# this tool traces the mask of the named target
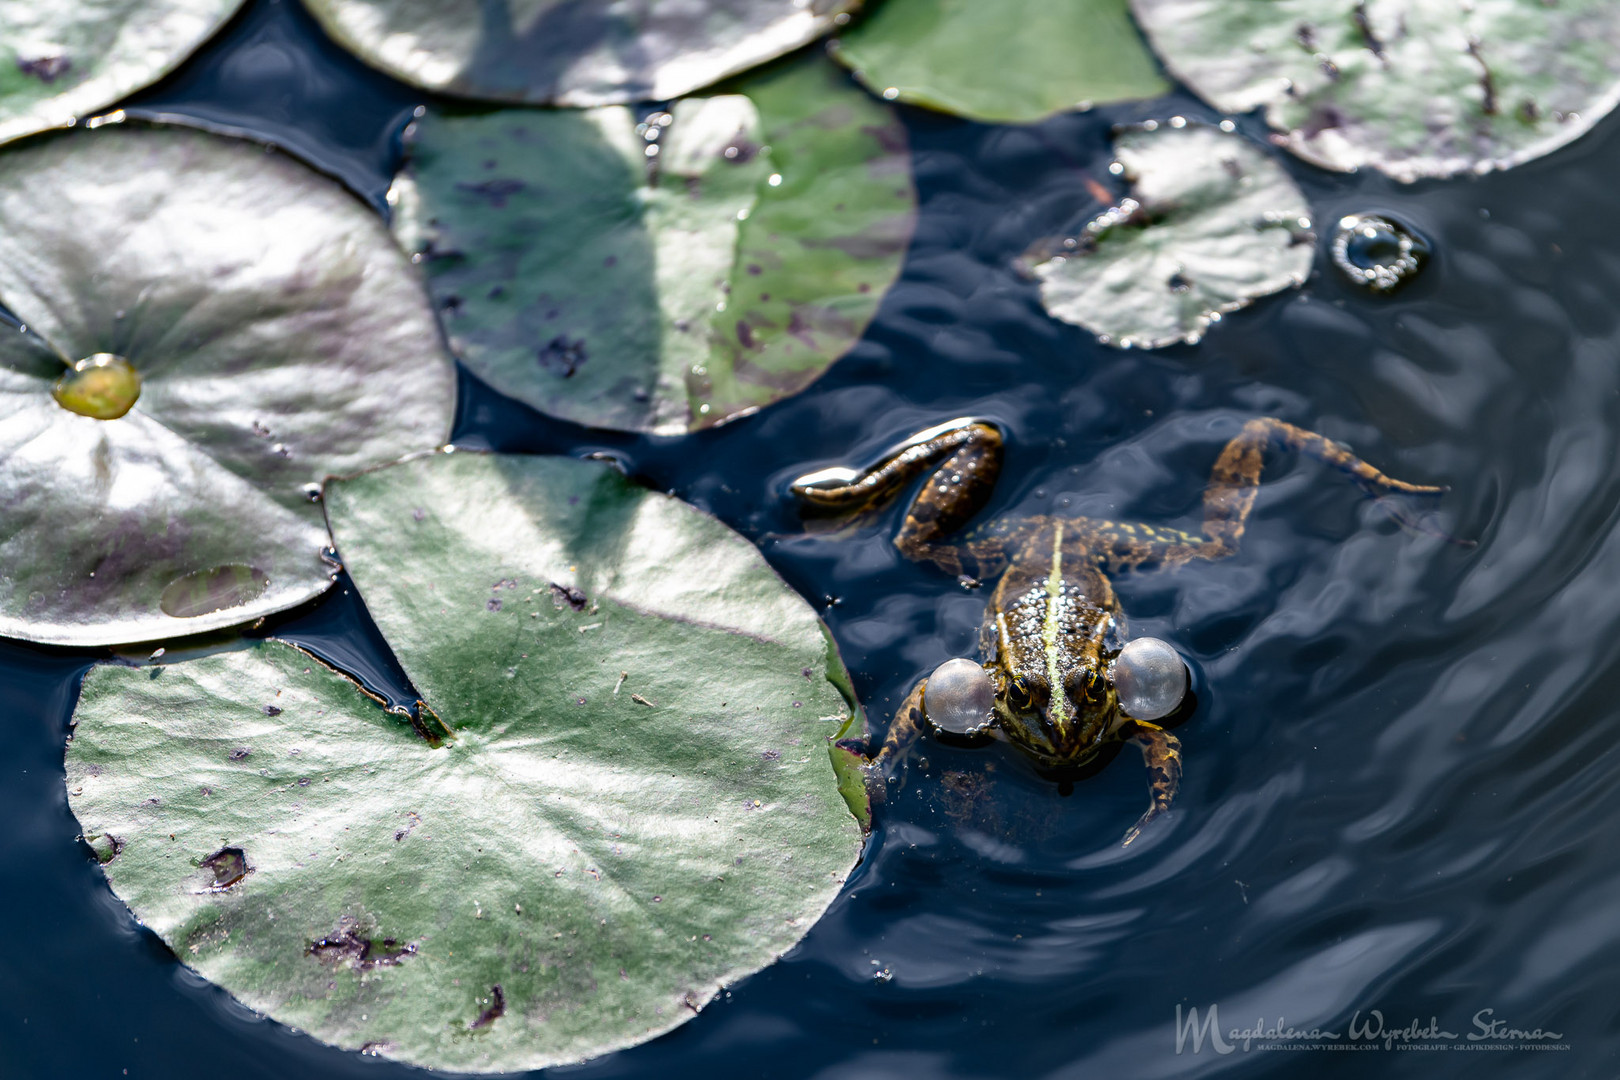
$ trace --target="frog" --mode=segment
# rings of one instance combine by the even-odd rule
[[[875,753],[861,740],[847,747],[859,755],[870,803],[879,805],[923,730],[973,742],[1001,741],[1013,746],[1047,774],[1071,774],[1117,744],[1136,745],[1148,772],[1150,806],[1123,836],[1126,847],[1170,808],[1181,782],[1183,747],[1164,721],[1182,708],[1188,684],[1186,665],[1170,644],[1149,638],[1132,639],[1112,581],[1121,574],[1169,570],[1238,553],[1269,451],[1289,450],[1317,460],[1349,477],[1369,495],[1440,496],[1449,488],[1394,480],[1321,434],[1273,417],[1250,418],[1218,454],[1204,494],[1202,532],[1052,513],[1000,518],[967,528],[989,500],[1001,471],[1006,440],[998,424],[966,416],[917,432],[865,468],[831,467],[798,477],[790,489],[811,513],[857,522],[886,508],[915,480],[926,475],[892,541],[903,557],[938,567],[970,589],[991,583],[978,641],[978,658],[951,659],[917,681],[895,713]],[[1391,511],[1404,528],[1411,522]]]

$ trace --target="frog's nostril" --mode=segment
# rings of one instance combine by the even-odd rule
[[[990,727],[994,702],[994,689],[989,675],[979,663],[958,657],[943,663],[928,676],[924,687],[923,702],[925,716],[937,729],[954,734],[976,734]]]

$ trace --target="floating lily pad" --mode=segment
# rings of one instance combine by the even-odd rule
[[[1284,146],[1325,169],[1348,170],[1369,164],[1403,181],[1509,167],[1549,153],[1585,132],[1620,100],[1620,7],[1606,0],[1391,0],[1355,3],[1344,0],[1272,0],[1266,3],[1212,3],[1207,0],[1131,0],[1138,19],[1169,70],[1218,109],[1233,113],[1262,108]]]
[[[35,132],[72,125],[79,117],[95,112],[171,72],[236,12],[242,0],[0,0],[0,142]]]
[[[680,501],[638,489],[600,463],[460,454],[432,456],[331,485],[328,503],[338,543],[372,614],[427,703],[415,725],[385,711],[306,655],[274,642],[160,668],[99,667],[87,677],[66,762],[70,801],[118,896],[189,965],[251,1007],[329,1042],[435,1068],[500,1072],[574,1061],[648,1039],[687,1020],[719,991],[788,950],[823,912],[858,857],[862,833],[840,794],[828,742],[848,721],[841,666],[813,612],[740,536]]]
[[[916,204],[903,128],[887,107],[871,100],[825,59],[810,57],[749,79],[736,94],[682,100],[640,122],[621,106],[578,112],[515,110],[478,115],[426,114],[414,124],[407,164],[390,194],[399,240],[424,266],[453,348],[475,373],[503,392],[551,415],[591,426],[673,434],[722,422],[803,389],[857,341],[896,275],[911,235]]]
[[[1131,194],[1073,235],[1045,246],[1034,272],[1040,280],[1043,305],[1055,317],[1087,328],[1108,344],[1154,348],[1178,342],[1197,342],[1211,323],[1265,295],[1301,284],[1309,273],[1313,252],[1308,201],[1286,173],[1274,160],[1238,135],[1177,120],[1169,126],[1153,123],[1118,135],[1113,172],[1131,184]]]
[[[792,51],[840,25],[862,0],[560,0],[519,0],[503,4],[487,0],[306,0],[307,6],[335,39],[375,67],[410,83],[447,94],[499,102],[587,106],[678,98]]]
[[[859,80],[884,97],[990,122],[1033,122],[1062,111],[1110,102],[1156,97],[1170,90],[1129,16],[1127,0],[1087,0],[1058,4],[1045,0],[887,0],[836,40],[833,56],[853,70]]]
[[[454,407],[454,371],[417,278],[375,215],[335,183],[263,147],[187,130],[117,126],[43,137],[0,154],[0,299],[27,327],[0,329],[0,634],[56,644],[89,645],[149,640],[235,625],[303,602],[329,587],[332,568],[322,555],[330,540],[310,492],[327,474],[357,471],[446,441]]]

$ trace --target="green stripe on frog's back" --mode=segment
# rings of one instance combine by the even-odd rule
[[[1068,719],[1059,660],[1059,639],[1061,631],[1063,589],[1062,566],[1062,549],[1063,525],[1059,521],[1053,528],[1050,570],[1044,585],[1046,596],[1046,605],[1042,637],[1049,684],[1051,688],[1051,718],[1061,726]]]

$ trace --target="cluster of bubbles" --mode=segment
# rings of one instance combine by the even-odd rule
[[[1340,218],[1330,249],[1330,256],[1334,264],[1349,280],[1373,292],[1388,293],[1407,282],[1421,271],[1431,253],[1428,242],[1409,228],[1387,217],[1374,214],[1353,214]]]

